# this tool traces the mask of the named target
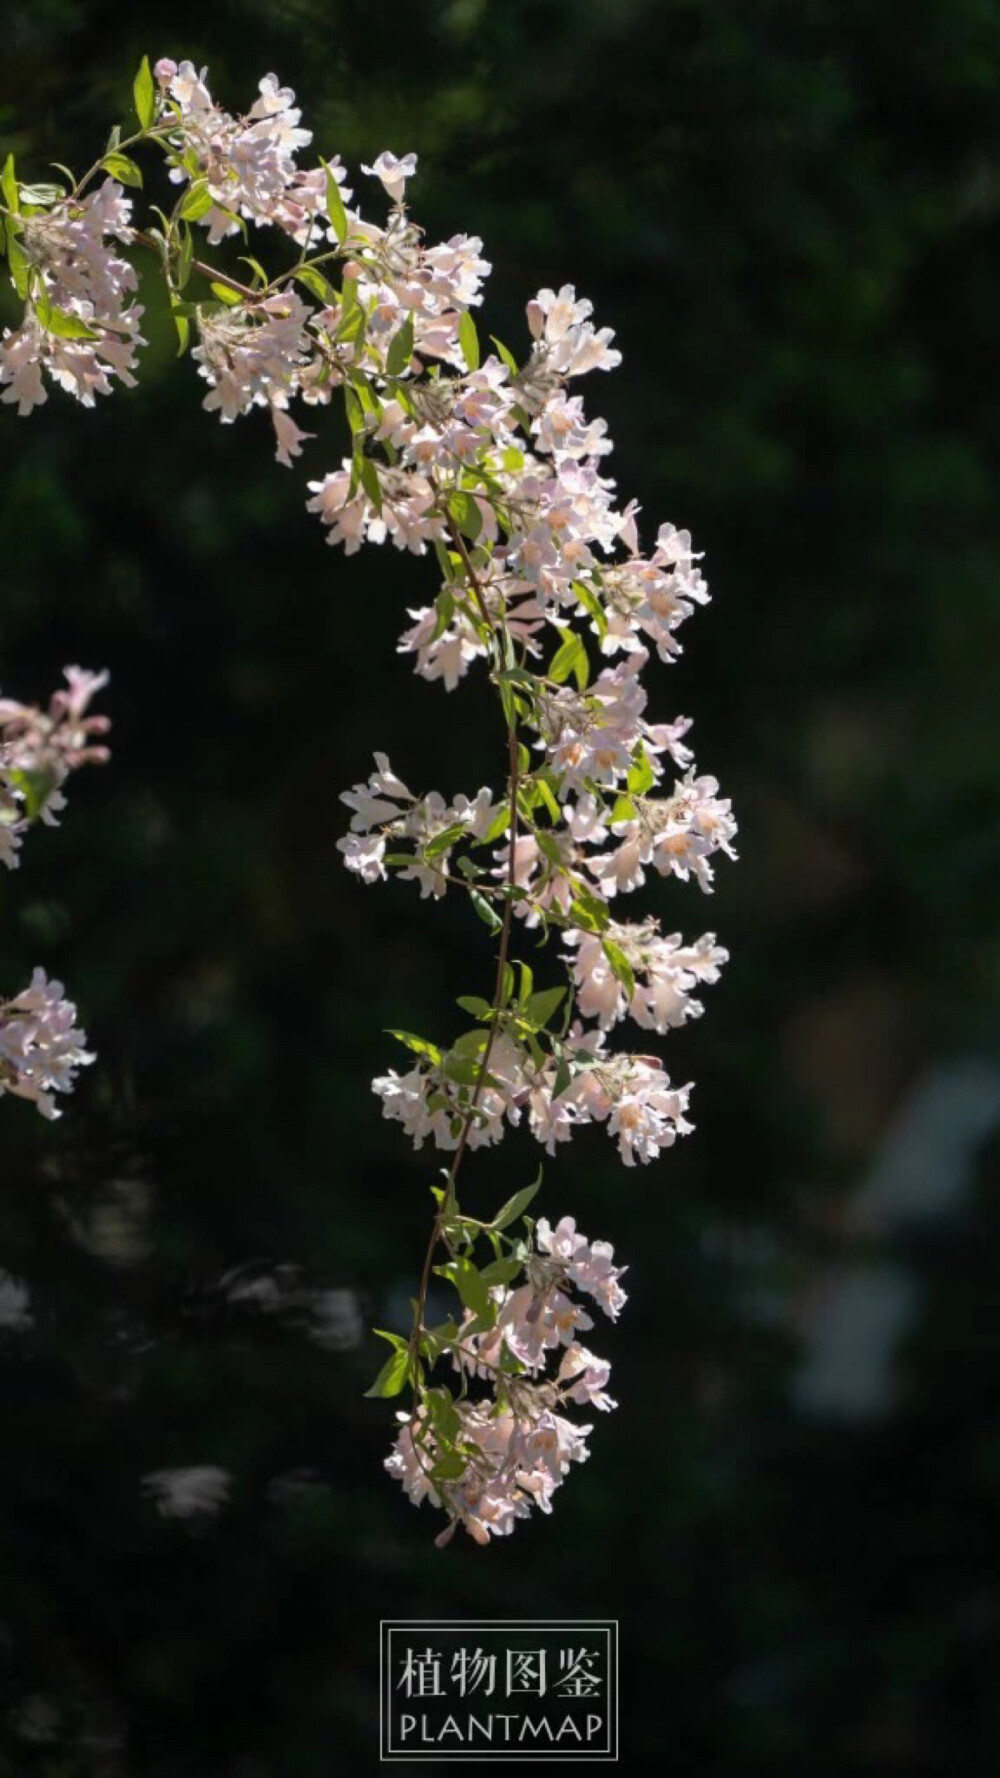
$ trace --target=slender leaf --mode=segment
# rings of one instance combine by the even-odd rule
[[[621,948],[605,936],[602,940],[602,947],[615,977],[623,984],[630,1001],[633,997],[635,992],[635,977],[633,969]]]
[[[564,683],[572,674],[581,690],[585,688],[589,677],[589,664],[585,646],[579,634],[574,631],[569,631],[553,658],[549,670],[549,678],[558,684]]]
[[[410,311],[401,326],[393,336],[389,346],[386,358],[386,371],[389,376],[401,376],[409,367],[413,356],[414,344],[414,317]]]
[[[430,1041],[411,1033],[398,1029],[387,1028],[387,1034],[393,1037],[414,1053],[420,1055],[427,1055],[433,1063],[439,1064],[441,1060],[441,1053],[437,1046]]]
[[[458,341],[469,372],[477,371],[480,363],[480,347],[476,325],[468,310],[462,312],[458,327]]]
[[[144,56],[133,83],[133,94],[135,110],[140,126],[144,131],[154,123],[156,107],[156,88],[149,62],[148,56]]]
[[[380,1370],[373,1384],[365,1393],[365,1398],[388,1398],[399,1394],[405,1388],[409,1374],[409,1352],[405,1349],[392,1352]]]
[[[343,242],[348,232],[347,216],[336,178],[328,164],[323,162],[326,174],[326,205],[327,213],[338,242]]]
[[[493,1219],[490,1225],[494,1230],[500,1230],[507,1227],[521,1216],[531,1203],[541,1187],[542,1175],[541,1171],[533,1183],[514,1194],[501,1208]]]
[[[16,176],[14,155],[9,152],[0,175],[0,190],[7,208],[17,214],[20,208],[19,190]]]

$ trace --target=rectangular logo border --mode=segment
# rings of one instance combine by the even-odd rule
[[[445,1619],[418,1617],[413,1619],[387,1618],[379,1619],[379,1763],[429,1762],[437,1760],[476,1762],[484,1760],[516,1764],[528,1758],[541,1763],[562,1763],[570,1759],[590,1764],[619,1762],[619,1618],[559,1619],[555,1618]],[[539,1753],[534,1746],[521,1754],[478,1749],[474,1753],[436,1749],[425,1752],[394,1752],[389,1747],[391,1716],[391,1672],[387,1672],[392,1630],[409,1630],[421,1628],[460,1632],[471,1630],[600,1630],[608,1636],[609,1650],[608,1674],[612,1682],[609,1703],[613,1703],[613,1751],[586,1754],[575,1750],[564,1754]]]

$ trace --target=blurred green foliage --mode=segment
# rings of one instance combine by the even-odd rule
[[[0,1264],[30,1284],[34,1326],[0,1335],[6,1459],[0,1484],[0,1771],[12,1778],[262,1778],[366,1770],[376,1745],[379,1616],[620,1616],[628,1758],[665,1752],[676,1773],[948,1773],[990,1769],[999,1751],[993,1669],[1000,1605],[991,1547],[999,1482],[996,1148],[942,1226],[862,1228],[850,1209],[898,1107],[941,1062],[997,1056],[1000,824],[995,374],[1000,13],[992,0],[506,0],[241,0],[126,9],[103,0],[8,0],[0,129],[26,169],[92,160],[145,52],[207,61],[219,99],[239,110],[269,67],[296,88],[319,148],[356,166],[386,146],[422,157],[413,205],[431,235],[481,232],[494,267],[487,321],[517,347],[526,296],[571,280],[617,332],[626,363],[583,391],[618,441],[613,470],[647,515],[691,527],[717,599],[688,629],[685,659],[655,684],[662,715],[693,714],[699,761],[737,801],[744,855],[710,902],[668,885],[655,901],[668,927],[716,926],[734,959],[702,1025],[670,1039],[670,1070],[696,1082],[697,1135],[657,1167],[626,1178],[601,1135],[549,1167],[545,1206],[612,1240],[631,1265],[630,1308],[604,1341],[622,1407],[553,1514],[485,1554],[455,1544],[444,1554],[380,1469],[390,1415],[362,1397],[380,1354],[318,1346],[296,1318],[234,1303],[220,1282],[233,1268],[291,1266],[309,1287],[351,1287],[379,1322],[404,1312],[427,1227],[431,1167],[381,1121],[367,1082],[389,1057],[385,1025],[447,1031],[454,993],[481,991],[490,966],[483,928],[394,888],[363,891],[338,865],[339,794],[383,746],[411,782],[470,792],[503,769],[474,684],[449,697],[412,679],[393,651],[405,608],[433,587],[433,568],[386,551],[343,561],[303,511],[304,475],[276,470],[260,415],[221,433],[151,291],[144,384],[86,414],[57,397],[24,423],[2,409],[0,685],[16,695],[44,695],[65,660],[113,670],[114,762],[77,783],[64,828],[31,836],[22,872],[0,884],[0,981],[18,983],[36,960],[68,980],[101,1060],[54,1131],[12,1102],[1,1106]],[[833,1267],[875,1253],[904,1266],[920,1297],[885,1413],[851,1424],[805,1414],[789,1386]],[[140,1482],[150,1469],[207,1462],[233,1472],[232,1503],[202,1532],[158,1517]],[[475,1165],[484,1204],[528,1180],[533,1155],[513,1140]],[[341,456],[333,425],[307,451],[309,476]]]

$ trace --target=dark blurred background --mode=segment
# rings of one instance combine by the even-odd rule
[[[670,1072],[695,1080],[696,1135],[654,1167],[624,1174],[602,1133],[552,1163],[540,1205],[612,1240],[631,1269],[628,1311],[594,1343],[613,1360],[620,1414],[594,1428],[593,1456],[542,1518],[484,1552],[459,1539],[446,1552],[382,1470],[392,1406],[361,1399],[380,1356],[363,1327],[404,1321],[428,1224],[433,1166],[382,1120],[367,1083],[396,1058],[385,1025],[448,1034],[454,993],[481,991],[492,966],[484,929],[398,885],[365,890],[340,867],[341,790],[365,775],[377,746],[415,786],[472,792],[503,770],[477,681],[446,698],[393,653],[405,611],[435,590],[434,566],[384,550],[345,561],[303,509],[305,485],[342,455],[333,418],[294,474],[276,468],[264,416],[220,430],[150,288],[143,387],[83,413],[57,394],[26,422],[2,409],[0,685],[15,696],[45,696],[65,661],[112,669],[113,762],[74,783],[65,827],[31,835],[22,872],[0,882],[0,982],[16,987],[38,962],[66,980],[100,1059],[53,1130],[14,1100],[0,1106],[0,1735],[3,1778],[319,1778],[375,1765],[380,1616],[618,1616],[622,1628],[623,1758],[688,1774],[962,1774],[996,1769],[1000,1456],[1000,979],[996,308],[1000,9],[977,0],[291,0],[122,4],[9,0],[4,25],[2,136],[26,177],[95,158],[144,52],[206,61],[219,100],[240,111],[270,68],[296,88],[319,149],[356,165],[387,146],[421,156],[413,207],[433,237],[478,231],[493,262],[488,328],[524,351],[523,300],[541,285],[573,281],[617,333],[624,367],[580,386],[590,410],[609,417],[621,492],[693,532],[716,598],[686,629],[684,661],[653,678],[658,715],[693,714],[698,761],[737,802],[743,861],[720,869],[715,899],[667,883],[649,899],[669,928],[716,928],[733,959],[700,1024],[669,1039]],[[513,1137],[469,1173],[484,1206],[530,1178],[536,1157]]]

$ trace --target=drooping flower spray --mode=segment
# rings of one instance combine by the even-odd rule
[[[258,406],[270,414],[278,462],[291,465],[328,406],[343,414],[346,449],[309,490],[308,506],[348,555],[370,542],[436,558],[440,581],[433,603],[410,610],[398,645],[420,675],[450,691],[470,671],[481,675],[493,705],[502,778],[495,787],[414,791],[381,752],[369,779],[343,794],[351,819],[338,847],[360,882],[414,881],[423,897],[467,896],[494,942],[492,977],[484,992],[458,998],[463,1024],[447,1044],[396,1031],[408,1057],[373,1082],[385,1116],[445,1155],[409,1333],[383,1332],[391,1350],[370,1395],[409,1398],[386,1466],[416,1503],[426,1499],[446,1517],[439,1543],[460,1527],[482,1544],[550,1501],[593,1430],[570,1410],[611,1410],[608,1363],[586,1346],[595,1307],[614,1320],[625,1300],[611,1246],[583,1237],[572,1220],[528,1216],[539,1182],[518,1189],[488,1222],[463,1213],[458,1186],[468,1155],[523,1123],[550,1156],[584,1123],[604,1124],[624,1166],[651,1163],[688,1130],[689,1085],[672,1082],[658,1054],[612,1047],[608,1035],[625,1020],[660,1036],[702,1012],[701,994],[727,959],[713,935],[663,934],[654,915],[619,921],[615,898],[668,875],[711,891],[714,855],[733,854],[734,817],[714,778],[696,773],[685,717],[666,723],[647,716],[646,666],[680,654],[679,628],[709,593],[688,533],[661,524],[651,549],[640,548],[637,504],[621,505],[605,461],[612,447],[604,420],[587,416],[575,381],[621,362],[612,338],[571,286],[540,290],[527,305],[528,343],[518,356],[495,338],[488,353],[474,317],[490,268],[474,235],[429,246],[406,205],[418,157],[384,152],[361,172],[382,185],[389,215],[377,222],[361,214],[337,157],[300,168],[297,155],[311,143],[291,93],[269,74],[245,117],[224,112],[192,63],[162,60],[135,79],[137,126],[73,186],[23,187],[9,161],[2,186],[9,263],[26,315],[0,346],[2,395],[24,413],[45,399],[47,377],[87,404],[134,374],[141,316],[128,247],[153,252],[165,278],[179,337],[209,389],[202,404],[226,423]],[[154,143],[164,154],[176,201],[139,227],[123,187],[143,184],[130,148]],[[556,933],[562,946],[558,980],[536,984],[525,941]],[[455,1287],[455,1314],[431,1326],[426,1312],[432,1275]],[[199,233],[210,248],[239,235],[242,277],[203,259]],[[245,248],[251,227],[277,252],[271,271]]]

